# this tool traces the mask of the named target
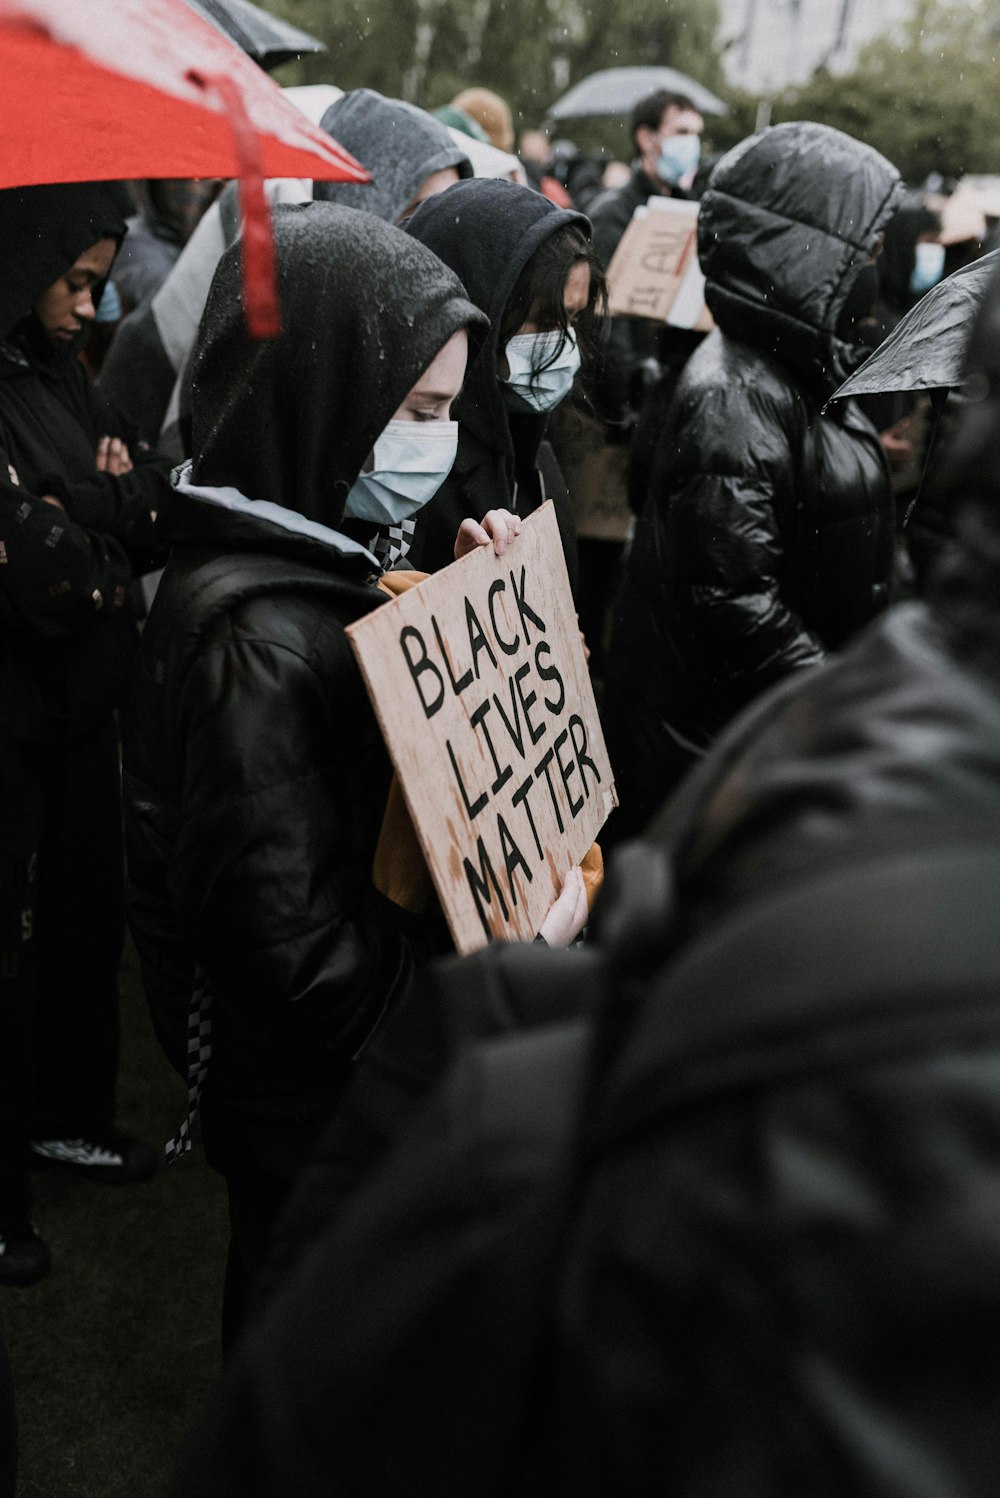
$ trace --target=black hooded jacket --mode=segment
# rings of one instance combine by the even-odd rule
[[[699,248],[709,306],[719,326],[686,365],[661,436],[617,614],[606,704],[608,735],[622,800],[620,831],[639,830],[681,773],[744,704],[789,672],[819,663],[889,602],[893,555],[893,505],[886,463],[874,429],[852,402],[824,403],[866,352],[852,343],[840,317],[856,276],[867,265],[899,195],[898,174],[877,152],[828,127],[798,123],[774,128],[737,146],[716,168],[700,209]]]
[[[507,508],[526,516],[548,498],[555,502],[571,580],[575,583],[575,537],[568,493],[552,449],[545,437],[549,416],[511,411],[505,403],[504,388],[497,373],[502,315],[523,268],[542,243],[558,230],[573,223],[589,238],[589,220],[577,213],[559,208],[535,191],[503,180],[474,179],[455,185],[421,205],[405,225],[407,232],[422,242],[459,276],[473,303],[490,318],[491,331],[452,411],[460,423],[458,455],[450,477],[419,516],[410,561],[417,568],[433,572],[453,561],[455,534],[464,517],[480,519],[492,508]]]
[[[13,189],[0,193],[0,239],[4,246],[4,287],[0,297],[0,576],[0,692],[4,705],[0,733],[25,742],[68,742],[104,722],[125,696],[135,640],[127,596],[131,577],[162,560],[154,522],[170,500],[164,465],[140,461],[131,474],[116,476],[96,471],[97,444],[102,435],[129,436],[77,360],[78,345],[53,348],[31,308],[82,253],[103,238],[120,240],[125,230],[113,193],[102,183]],[[55,496],[64,508],[46,503],[42,496]]]
[[[391,223],[398,223],[428,176],[453,167],[461,180],[473,177],[472,164],[444,125],[423,109],[399,99],[389,98],[367,87],[347,91],[326,110],[320,122],[321,128],[371,172],[372,183],[315,182],[313,198],[367,211]]]
[[[402,232],[356,210],[316,203],[277,210],[275,232],[284,333],[272,343],[251,343],[243,325],[238,247],[220,261],[203,321],[194,371],[196,461],[177,493],[172,519],[173,550],[144,632],[134,704],[124,741],[130,916],[158,1034],[175,1067],[185,1070],[184,1028],[195,961],[202,963],[214,991],[214,1049],[207,1091],[265,1127],[277,1118],[307,1126],[327,1116],[352,1058],[408,975],[413,943],[425,936],[376,893],[369,878],[390,776],[389,762],[343,627],[384,601],[370,583],[378,567],[369,553],[338,530],[347,494],[381,430],[438,350],[456,330],[482,321],[451,272]]]

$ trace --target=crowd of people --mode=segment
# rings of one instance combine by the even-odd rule
[[[226,1373],[174,1481],[177,1495],[380,1493],[974,1494],[992,1490],[1000,1141],[994,1006],[1000,990],[1000,449],[999,278],[973,321],[962,390],[839,400],[837,390],[947,270],[940,214],[874,148],[819,123],[780,124],[702,164],[703,115],[689,98],[659,91],[635,106],[632,163],[569,177],[537,131],[524,140],[522,181],[479,175],[462,139],[513,151],[511,112],[494,94],[470,88],[435,115],[361,87],[334,100],[321,126],[372,171],[372,184],[269,182],[282,334],[259,343],[245,329],[236,189],[221,182],[59,185],[0,191],[6,286],[0,304],[0,1003],[0,1284],[30,1287],[51,1268],[43,1224],[33,1222],[29,1166],[47,1165],[99,1184],[147,1180],[159,1151],[117,1127],[118,975],[128,917],[157,1036],[191,1103],[168,1159],[190,1148],[192,1123],[228,1190],[231,1235],[221,1320]],[[597,901],[573,868],[532,943],[456,958],[437,902],[406,906],[383,877],[400,817],[390,762],[345,630],[395,594],[481,547],[516,554],[523,520],[553,500],[621,803],[601,835],[610,873]],[[666,196],[698,200],[698,251],[711,330],[609,314],[608,267],[638,208]],[[13,1415],[0,1353],[0,1495],[13,1493]],[[579,495],[597,484],[615,523],[588,535]]]

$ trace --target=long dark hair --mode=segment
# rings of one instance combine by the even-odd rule
[[[603,271],[590,242],[578,226],[570,222],[547,237],[524,266],[504,309],[501,319],[498,346],[501,353],[508,342],[528,320],[536,321],[542,330],[559,330],[563,335],[539,372],[558,358],[571,326],[564,307],[564,291],[567,278],[575,265],[586,264],[590,272],[590,286],[587,306],[573,324],[584,369],[592,363],[600,348],[606,331],[607,288]]]

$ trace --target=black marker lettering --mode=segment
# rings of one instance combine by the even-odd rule
[[[495,796],[502,787],[512,776],[513,772],[511,766],[501,767],[485,718],[491,707],[489,700],[485,700],[470,716],[470,723],[474,729],[481,729],[496,772],[497,777],[491,787],[491,793]]]
[[[505,640],[501,632],[497,621],[495,603],[497,594],[505,591],[506,585],[502,579],[498,579],[491,584],[488,595],[488,606],[494,634],[501,649],[506,655],[515,655],[519,647],[519,637],[515,634],[513,641],[509,642]]]
[[[543,652],[547,656],[551,655],[550,647],[547,641],[542,640],[536,645],[535,654],[535,667],[542,681],[553,681],[558,684],[559,694],[558,701],[554,702],[547,697],[543,697],[544,704],[550,712],[557,715],[561,713],[565,705],[566,698],[564,683],[561,674],[555,665],[544,667],[541,660]]]
[[[523,802],[525,811],[536,848],[539,860],[544,856],[541,842],[538,835],[528,797],[531,788],[533,784],[533,779],[530,775],[512,796],[512,805],[517,806]]]
[[[532,881],[533,875],[519,847],[512,836],[502,815],[498,814],[497,823],[505,865],[505,869],[512,905],[516,908],[518,904],[517,892],[513,880],[513,873],[520,865],[528,882]]]
[[[474,804],[470,803],[456,758],[450,742],[446,739],[446,746],[456,780],[459,787],[468,817],[472,821],[481,812],[488,802],[488,797],[485,792],[481,794]]]
[[[586,727],[583,721],[576,713],[570,716],[568,725],[574,750],[580,769],[584,792],[585,796],[590,796],[583,768],[585,764],[589,766],[593,773],[597,783],[601,783],[601,777],[596,765],[587,753],[587,734]],[[576,739],[579,732],[579,743]]]
[[[577,766],[575,761],[571,758],[568,765],[564,764],[561,755],[561,749],[568,737],[568,730],[564,729],[557,737],[554,746],[555,755],[573,819],[577,817],[585,802],[585,798],[581,797],[575,802],[569,785],[569,780],[571,775],[576,772]]]
[[[484,905],[492,905],[491,886],[496,893],[504,922],[509,924],[509,915],[505,901],[482,837],[478,837],[477,852],[479,860],[478,872],[467,857],[462,860],[469,887],[475,900],[477,912],[487,938],[491,940],[494,934],[486,917]]]
[[[519,586],[515,578],[513,571],[509,574],[525,638],[525,644],[530,646],[531,642],[527,624],[529,618],[543,634],[547,630],[544,622],[539,615],[534,612],[525,600],[526,566],[522,566]]]
[[[401,632],[399,639],[402,650],[422,703],[426,718],[430,719],[440,708],[444,700],[444,681],[438,668],[430,661],[424,640],[418,629],[408,624]],[[428,701],[420,677],[425,671],[430,671],[437,685],[437,700]],[[407,642],[412,639],[419,642],[420,655],[412,656]]]
[[[450,659],[446,648],[435,616],[431,615],[431,621],[432,625],[442,657],[443,657],[454,694],[459,695],[470,685],[473,679],[473,673],[471,667],[460,677],[456,680],[451,665]]]

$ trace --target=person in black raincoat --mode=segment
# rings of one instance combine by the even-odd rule
[[[346,1219],[313,1244],[296,1280],[266,1310],[229,1369],[182,1461],[176,1498],[300,1498],[372,1490],[550,1498],[981,1498],[995,1489],[1000,1433],[1000,1095],[996,1081],[1000,885],[1000,280],[973,342],[968,410],[948,476],[960,508],[956,553],[939,573],[929,603],[903,604],[876,621],[837,660],[790,679],[749,709],[713,747],[649,835],[618,855],[592,956],[607,961],[571,978],[576,1022],[598,1005],[603,1022],[590,1032],[585,1099],[554,1010],[573,962],[561,953],[517,969],[487,953],[452,965],[452,992],[488,993],[491,1014],[516,1027],[511,997],[524,999],[520,1032],[464,1045],[446,1081]],[[545,1118],[568,1116],[571,1146],[546,1159]]]
[[[61,1162],[100,1180],[134,1179],[151,1172],[153,1152],[114,1130],[114,1089],[117,1064],[117,979],[124,929],[122,846],[116,710],[126,695],[136,636],[128,600],[131,578],[162,560],[155,521],[170,499],[164,464],[132,460],[116,417],[97,393],[76,356],[125,229],[112,192],[101,183],[14,189],[0,194],[0,221],[6,274],[0,304],[0,647],[3,858],[0,867],[0,983],[3,987],[0,1094],[0,1278],[26,1281],[45,1273],[49,1255],[30,1225],[26,1161],[30,1130],[36,1157]],[[35,1032],[36,1083],[32,1088],[31,1031]]]
[[[866,352],[853,338],[853,319],[873,302],[875,248],[902,192],[896,170],[874,150],[824,125],[780,125],[735,147],[715,168],[701,208],[698,242],[708,304],[718,326],[687,364],[664,425],[616,616],[605,705],[608,739],[621,799],[616,836],[641,828],[677,780],[733,715],[765,687],[791,672],[816,665],[887,605],[892,587],[894,510],[886,463],[876,432],[853,402],[824,403]]]
[[[274,343],[253,344],[244,330],[238,246],[223,255],[209,296],[194,365],[194,462],[182,475],[173,500],[170,558],[146,626],[125,749],[130,918],[158,1037],[177,1071],[189,1075],[188,1026],[200,1024],[192,999],[197,967],[210,986],[211,1055],[201,1110],[208,1158],[227,1178],[232,1227],[223,1334],[230,1342],[244,1310],[248,1286],[264,1261],[272,1218],[339,1100],[355,1058],[384,1015],[406,990],[417,959],[447,941],[442,920],[409,915],[374,888],[372,869],[390,782],[390,763],[343,627],[383,603],[377,559],[347,529],[369,536],[374,524],[362,515],[378,496],[425,498],[447,471],[458,435],[447,415],[464,377],[467,337],[486,324],[453,273],[419,243],[375,217],[326,203],[279,208],[273,220],[284,331]],[[462,551],[493,540],[499,552],[518,529],[515,517],[495,515],[462,527]]]
[[[575,585],[575,539],[568,493],[546,433],[549,414],[569,392],[577,366],[588,361],[596,336],[595,310],[603,299],[603,280],[589,243],[589,222],[582,214],[558,208],[533,190],[501,180],[475,179],[455,185],[422,205],[404,227],[458,274],[474,303],[491,318],[491,330],[454,410],[460,424],[458,457],[450,477],[418,518],[410,552],[411,565],[432,572],[449,562],[456,525],[465,515],[479,517],[500,506],[526,517],[547,498],[555,502],[571,581]]]

